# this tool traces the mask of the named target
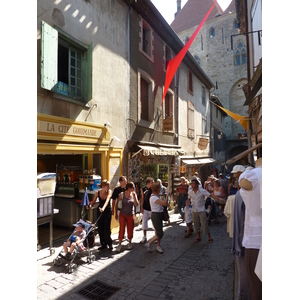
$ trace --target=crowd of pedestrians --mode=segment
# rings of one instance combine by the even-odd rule
[[[156,249],[159,253],[163,253],[161,242],[163,235],[163,211],[168,216],[166,222],[170,225],[168,213],[168,207],[170,203],[170,198],[168,189],[164,186],[159,178],[155,183],[153,178],[149,177],[146,180],[146,186],[138,187],[132,182],[128,182],[125,176],[119,177],[119,185],[111,192],[109,181],[103,180],[101,184],[101,189],[96,193],[94,198],[90,205],[93,206],[97,198],[99,198],[99,207],[98,214],[103,213],[98,222],[98,231],[100,239],[100,245],[99,250],[108,249],[113,250],[110,227],[112,215],[119,223],[119,234],[118,238],[119,242],[116,251],[120,252],[122,248],[122,244],[125,234],[126,227],[128,240],[127,249],[132,249],[132,245],[131,241],[134,233],[134,223],[136,212],[136,207],[140,204],[140,211],[142,215],[142,224],[143,236],[140,243],[145,245],[148,251],[151,251],[151,244],[157,243]],[[216,211],[216,220],[223,215],[227,197],[232,195],[236,195],[240,188],[237,175],[235,176],[234,169],[232,175],[224,179],[221,172],[217,178],[213,175],[208,176],[202,187],[200,178],[198,176],[197,172],[192,176],[190,184],[185,177],[180,177],[180,184],[177,186],[174,197],[174,203],[177,204],[177,209],[182,219],[187,225],[185,237],[189,237],[195,231],[196,235],[195,242],[202,241],[200,230],[202,226],[202,233],[208,236],[208,244],[213,242],[209,229],[208,218],[207,199],[214,199],[209,204],[214,203]],[[155,235],[148,241],[147,237],[148,225],[148,220],[151,220],[152,226],[155,231]]]

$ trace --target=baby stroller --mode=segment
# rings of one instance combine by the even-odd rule
[[[67,268],[69,273],[71,273],[77,268],[77,264],[73,263],[74,259],[78,256],[79,257],[87,256],[87,263],[91,263],[96,260],[95,259],[95,255],[93,254],[92,253],[90,248],[94,247],[95,239],[95,237],[96,225],[98,221],[102,215],[102,213],[101,213],[95,222],[95,224],[92,224],[91,222],[80,219],[79,222],[83,223],[85,226],[84,230],[86,231],[86,236],[83,242],[83,244],[85,248],[83,251],[80,246],[76,246],[74,250],[70,259],[71,260],[67,260],[65,256],[64,250],[62,249],[58,255],[53,261],[53,265],[61,266],[64,261],[68,263]],[[72,233],[69,238],[74,234],[75,230]]]
[[[217,210],[215,201],[209,197],[208,197],[205,202],[206,215],[207,217],[208,222],[208,226],[210,226],[212,221],[214,220],[215,224],[217,224],[219,223]]]

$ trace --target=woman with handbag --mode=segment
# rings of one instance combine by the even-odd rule
[[[152,190],[152,195],[150,196],[151,216],[152,223],[155,230],[155,234],[149,242],[145,244],[145,246],[149,252],[151,252],[150,245],[156,241],[157,241],[157,246],[156,250],[160,253],[163,253],[163,251],[161,247],[160,248],[160,243],[163,236],[163,207],[168,205],[168,197],[165,198],[165,200],[161,200],[159,196],[161,187],[159,182],[154,182],[151,188]]]
[[[119,220],[119,244],[115,250],[120,253],[122,246],[121,244],[124,237],[125,231],[125,227],[127,227],[127,234],[129,241],[127,247],[128,251],[132,249],[131,241],[133,237],[134,226],[135,212],[134,207],[138,206],[138,201],[137,196],[135,192],[135,186],[133,182],[128,182],[125,188],[125,192],[121,193],[117,199],[116,208],[116,212],[115,216],[116,220]],[[117,213],[117,210],[120,202],[122,205],[119,216]]]

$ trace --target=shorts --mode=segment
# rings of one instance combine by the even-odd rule
[[[150,217],[151,219],[151,211],[145,210],[144,208],[144,211],[142,219],[142,230],[147,230],[148,228],[148,221]]]
[[[69,242],[72,243],[72,242],[76,242],[76,237],[77,236],[73,235],[69,238]]]
[[[151,217],[152,222],[155,230],[156,232],[156,236],[160,239],[162,239],[163,235],[163,231],[162,224],[163,213],[159,212],[152,212]]]
[[[193,220],[194,224],[195,232],[200,232],[200,222],[203,230],[203,234],[207,234],[210,233],[208,224],[207,219],[206,212],[196,212],[192,211]]]

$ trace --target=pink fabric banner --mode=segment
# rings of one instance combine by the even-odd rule
[[[175,74],[180,64],[188,50],[201,28],[208,17],[213,8],[217,1],[218,0],[215,0],[215,1],[210,9],[204,18],[195,31],[191,37],[185,45],[180,51],[172,60],[168,61],[167,66],[164,91],[161,104],[162,104],[168,89]]]

